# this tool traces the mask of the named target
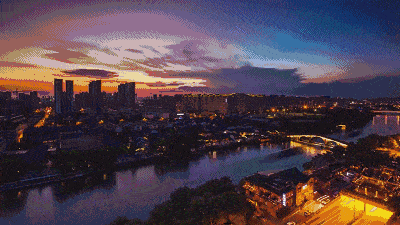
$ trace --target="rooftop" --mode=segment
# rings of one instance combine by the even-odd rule
[[[264,188],[273,192],[279,195],[289,192],[291,190],[295,189],[295,186],[299,183],[306,183],[309,179],[309,177],[300,172],[295,166],[293,168],[285,170],[269,175],[270,176],[257,173],[252,175],[245,178],[245,180],[251,183]]]

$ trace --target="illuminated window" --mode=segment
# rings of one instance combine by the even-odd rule
[[[284,193],[282,197],[282,202],[283,206],[286,206],[286,194]]]

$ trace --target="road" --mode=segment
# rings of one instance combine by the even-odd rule
[[[308,217],[304,216],[304,214],[306,211],[313,213],[322,208],[323,206],[322,204],[314,200],[308,202],[301,208],[295,211],[284,219],[283,222],[285,224],[288,222],[296,222],[296,224],[301,224],[306,221],[311,217],[309,215]]]

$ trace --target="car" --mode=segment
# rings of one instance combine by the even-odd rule
[[[287,225],[296,225],[296,223],[294,222],[288,222]]]
[[[320,202],[324,205],[325,205],[329,203],[331,201],[329,199],[325,199]]]
[[[329,197],[328,195],[325,195],[317,199],[317,202],[322,202],[330,198]]]
[[[309,211],[305,211],[304,214],[304,216],[308,217],[307,216],[311,215],[311,212]]]

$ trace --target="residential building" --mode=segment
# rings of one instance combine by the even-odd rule
[[[61,114],[62,112],[62,102],[63,84],[63,80],[61,79],[54,79],[54,89],[55,107],[55,111],[57,114]]]
[[[277,213],[285,208],[298,206],[308,200],[312,200],[314,197],[313,193],[314,187],[314,179],[309,177],[302,173],[295,167],[293,168],[269,175],[258,173],[247,177],[241,182],[246,194],[248,201],[255,205],[256,208],[259,213],[267,213],[277,218]]]
[[[4,100],[9,101],[11,100],[12,93],[8,91],[6,92],[0,92],[0,100]]]
[[[97,80],[89,83],[89,93],[91,100],[91,107],[96,110],[99,111],[103,104],[101,96],[101,80]]]
[[[120,106],[126,107],[135,108],[135,102],[136,98],[135,89],[135,82],[129,82],[131,83],[120,84],[118,87],[118,99]]]
[[[73,88],[73,81],[71,80],[67,80],[66,83],[66,110],[69,112],[71,112],[73,108],[74,95]]]
[[[91,81],[89,84],[89,94],[94,95],[100,95],[101,93],[101,80],[97,80],[95,81]]]

